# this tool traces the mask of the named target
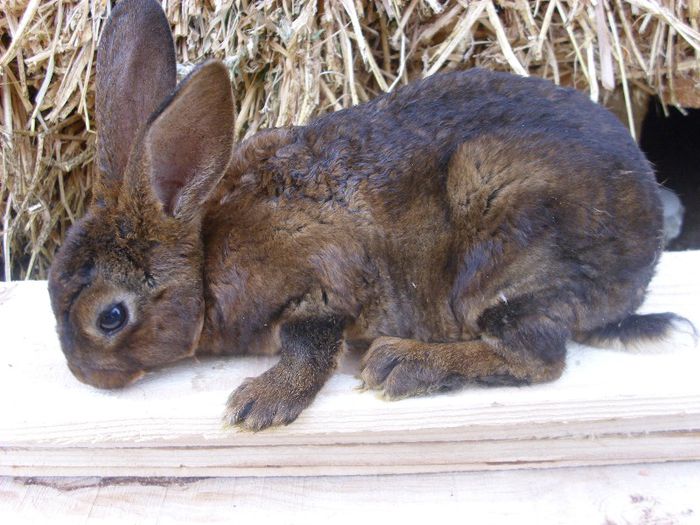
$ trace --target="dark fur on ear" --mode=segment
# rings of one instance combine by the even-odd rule
[[[121,182],[133,143],[139,130],[165,97],[171,93],[176,84],[176,62],[174,46],[169,24],[159,4],[154,0],[123,0],[114,7],[103,31],[97,54],[96,77],[96,109],[100,138],[97,145],[97,155],[103,191],[114,190]]]
[[[182,218],[191,219],[200,215],[204,203],[223,175],[231,155],[233,144],[234,104],[228,73],[223,64],[212,60],[197,67],[180,84],[177,89],[151,117],[143,140],[148,157],[151,184],[166,213]]]

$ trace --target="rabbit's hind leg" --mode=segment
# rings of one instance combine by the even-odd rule
[[[380,337],[373,342],[363,359],[361,377],[366,387],[382,391],[387,399],[396,399],[455,389],[467,383],[512,385],[544,382],[558,379],[565,366],[565,345],[570,332],[551,316],[537,308],[528,308],[516,301],[508,301],[485,310],[479,318],[479,325],[482,331],[480,337],[469,341],[434,343],[390,337]]]

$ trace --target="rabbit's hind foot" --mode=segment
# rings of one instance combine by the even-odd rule
[[[391,400],[457,389],[467,383],[476,383],[490,385],[517,385],[554,380],[560,376],[564,366],[564,356],[552,363],[545,363],[536,357],[524,358],[516,352],[510,352],[499,342],[488,338],[446,343],[434,343],[391,337],[380,337],[372,343],[362,362],[361,378],[366,388],[382,391],[384,398]]]

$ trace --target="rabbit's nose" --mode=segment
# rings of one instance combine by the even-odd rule
[[[96,369],[74,363],[68,362],[68,367],[76,378],[82,382],[98,388],[107,389],[121,388],[136,381],[144,375],[144,371],[140,370],[127,371],[108,369]]]

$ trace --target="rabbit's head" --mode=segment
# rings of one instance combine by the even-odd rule
[[[97,157],[100,175],[89,211],[71,229],[52,266],[49,279],[49,290],[62,347],[71,370],[79,380],[103,388],[120,387],[136,379],[147,370],[194,354],[204,319],[202,229],[203,205],[226,169],[232,150],[234,109],[228,74],[224,65],[210,60],[197,68],[177,86],[174,47],[168,23],[156,0],[124,0],[115,7],[103,31],[97,57],[96,102],[98,132]]]

